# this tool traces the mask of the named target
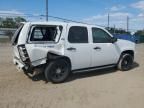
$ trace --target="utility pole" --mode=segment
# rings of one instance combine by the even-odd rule
[[[129,16],[127,16],[127,33],[129,30]]]
[[[48,0],[46,0],[46,21],[48,21]]]
[[[110,19],[109,12],[108,14],[108,31],[109,29],[109,25]]]
[[[116,30],[115,24],[114,26],[114,34],[116,34],[115,30]]]

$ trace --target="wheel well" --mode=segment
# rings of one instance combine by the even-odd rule
[[[130,54],[134,59],[134,51],[132,50],[126,50],[122,52],[119,58],[118,62],[118,64],[123,54]]]
[[[69,58],[64,56],[60,58],[66,60],[69,64],[71,69],[71,62]]]
[[[69,64],[71,69],[71,61],[68,57],[60,55],[54,54],[49,52],[47,55],[47,62],[53,61],[54,60],[63,59],[67,61]]]
[[[134,51],[132,50],[125,50],[127,51],[123,51],[121,55],[125,53],[130,54],[133,58],[134,56]]]

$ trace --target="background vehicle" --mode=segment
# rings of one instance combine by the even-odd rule
[[[119,70],[126,71],[131,69],[133,63],[134,57],[135,44],[132,42],[115,38],[106,30],[100,27],[93,25],[91,25],[76,23],[50,22],[29,22],[22,24],[15,34],[12,41],[14,54],[14,62],[20,69],[31,70],[35,69],[37,67],[44,67],[44,72],[46,79],[54,83],[59,83],[65,81],[72,71],[73,72],[88,71],[92,70],[117,66]]]

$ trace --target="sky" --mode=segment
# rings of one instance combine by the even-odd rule
[[[110,26],[112,27],[116,26],[118,28],[122,28],[126,29],[126,27],[127,15],[129,18],[129,28],[132,32],[133,31],[144,28],[144,0],[48,0],[48,9],[49,15],[54,16],[60,17],[68,19],[90,23],[100,25],[107,26],[107,20],[108,14],[109,12],[110,20]],[[40,15],[45,15],[45,0],[1,0],[0,5],[0,17],[12,16],[16,15],[15,16],[19,15],[23,16],[28,19],[26,20],[32,21],[36,21],[40,20],[41,21],[45,20],[45,18],[41,16],[42,17],[37,17]]]

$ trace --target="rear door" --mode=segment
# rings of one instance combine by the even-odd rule
[[[91,57],[90,47],[89,40],[88,31],[87,27],[83,26],[77,26],[69,25],[67,29],[68,29],[68,36],[66,40],[66,44],[65,51],[66,56],[67,56],[71,59],[72,65],[72,70],[81,69],[90,67]]]
[[[101,66],[115,64],[116,64],[119,58],[119,56],[118,49],[116,44],[111,42],[111,38],[112,38],[109,33],[104,30],[100,28],[93,27],[91,28],[92,34],[92,38],[93,42],[92,47],[92,66],[90,67]]]

